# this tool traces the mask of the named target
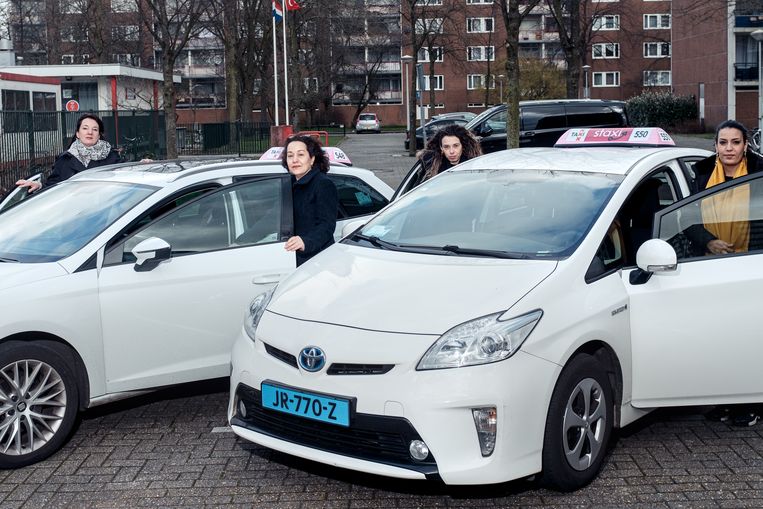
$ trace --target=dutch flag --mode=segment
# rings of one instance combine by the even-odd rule
[[[283,13],[282,8],[280,4],[277,0],[273,0],[272,3],[272,10],[273,18],[274,16],[276,22],[281,22],[281,21],[283,17]]]

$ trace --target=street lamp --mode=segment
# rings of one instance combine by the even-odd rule
[[[405,104],[406,126],[406,130],[410,132],[410,128],[411,124],[410,122],[411,116],[410,111],[410,92],[409,67],[409,63],[413,61],[413,57],[410,55],[402,55],[401,58],[401,63],[404,68],[404,82]]]
[[[758,42],[758,116],[758,128],[763,134],[763,29],[759,29],[751,32],[751,37]]]
[[[584,99],[590,99],[589,78],[589,72],[591,68],[591,66],[587,64],[582,66],[582,68],[584,72]]]
[[[500,103],[503,104],[503,80],[505,77],[505,75],[501,74],[498,75],[499,81],[499,91]]]

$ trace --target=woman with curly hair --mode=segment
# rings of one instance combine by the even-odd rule
[[[338,206],[338,197],[335,185],[325,174],[329,171],[330,163],[319,142],[311,136],[297,135],[288,138],[282,154],[281,164],[292,175],[292,188],[295,235],[288,239],[285,245],[286,251],[296,251],[297,267],[330,245],[334,242],[333,236],[336,225]]]
[[[452,124],[439,129],[428,142],[425,148],[419,155],[426,170],[424,181],[460,163],[478,156],[482,154],[479,142],[470,131],[460,125]]]

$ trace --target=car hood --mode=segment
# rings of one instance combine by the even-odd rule
[[[381,331],[440,335],[456,325],[475,318],[508,309],[556,269],[557,262],[542,260],[514,260],[457,256],[427,255],[388,251],[341,244],[336,244],[303,265],[280,284],[268,310],[293,318]]]
[[[24,263],[0,262],[0,291],[17,286],[55,277],[61,276],[68,273],[62,266],[57,263]]]

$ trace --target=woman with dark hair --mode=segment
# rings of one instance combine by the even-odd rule
[[[295,235],[287,240],[284,248],[288,251],[296,251],[297,267],[333,243],[338,209],[338,196],[334,184],[325,174],[330,169],[329,161],[319,142],[311,136],[296,135],[289,138],[282,153],[281,162],[292,176],[292,189]]]
[[[470,131],[460,125],[452,124],[439,129],[428,142],[425,148],[419,155],[426,170],[424,181],[460,163],[478,156],[482,154],[479,142]]]
[[[687,230],[687,234],[703,253],[709,255],[721,255],[748,251],[751,245],[761,245],[761,239],[756,238],[750,227],[750,222],[738,220],[739,216],[735,211],[749,207],[749,188],[740,186],[721,197],[704,200],[701,207],[702,219],[703,224],[693,226]],[[695,177],[692,192],[696,193],[731,180],[763,170],[763,157],[749,149],[747,129],[739,122],[732,120],[723,121],[717,128],[715,135],[715,154],[694,164]],[[753,426],[759,421],[761,414],[761,405],[733,405],[717,407],[708,414],[709,418],[724,421],[728,421],[737,426]]]
[[[45,185],[51,185],[61,182],[82,171],[87,169],[119,162],[119,155],[103,137],[104,133],[104,123],[97,115],[87,113],[81,116],[77,121],[75,133],[65,151],[57,157],[54,163],[52,172],[45,181]],[[42,187],[42,183],[23,180],[19,180],[16,184],[20,187],[28,187],[31,193]]]

